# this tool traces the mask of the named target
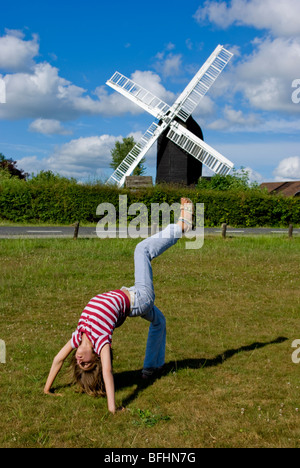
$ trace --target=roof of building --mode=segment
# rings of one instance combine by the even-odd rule
[[[281,194],[289,197],[300,196],[300,181],[291,181],[289,182],[279,182],[263,183],[261,184],[261,188],[267,188],[268,192],[271,193],[279,193]]]

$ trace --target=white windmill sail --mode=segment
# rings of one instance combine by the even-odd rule
[[[233,169],[234,164],[217,151],[191,132],[174,120],[170,125],[170,129],[167,135],[168,138],[188,153],[204,164],[217,174],[226,175]]]
[[[170,106],[154,95],[141,86],[131,80],[118,72],[116,72],[107,82],[106,84],[138,105],[158,119],[162,118],[166,114],[170,108]]]
[[[173,120],[178,117],[185,123],[233,56],[233,54],[226,50],[223,46],[219,45],[171,107],[152,93],[123,75],[117,72],[107,81],[108,85],[154,116],[160,123],[153,123],[142,138],[129,153],[108,180],[107,183],[117,183],[119,187],[123,186],[126,177],[130,175],[161,134],[171,126],[168,136],[171,140],[197,159],[206,165],[216,173],[226,174],[233,168],[233,164],[212,148]],[[192,152],[188,151],[191,144],[193,148]]]
[[[193,79],[177,99],[172,107],[179,118],[185,122],[196,108],[202,99],[211,87],[230,60],[232,58],[233,54],[226,50],[223,46],[219,45],[198,72]]]

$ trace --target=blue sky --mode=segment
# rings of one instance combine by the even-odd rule
[[[205,141],[233,162],[236,168],[246,167],[253,181],[300,180],[300,28],[300,0],[270,0],[194,1],[153,1],[147,4],[134,0],[130,2],[75,1],[9,1],[3,5],[0,23],[0,82],[5,83],[6,103],[0,103],[0,151],[7,157],[18,161],[18,166],[30,173],[48,169],[66,176],[84,180],[106,179],[110,174],[110,152],[116,141],[132,134],[137,140],[151,124],[153,117],[107,87],[106,81],[117,70],[147,88],[171,105],[218,44],[222,44],[236,55],[196,110],[193,115],[202,128]],[[146,159],[147,173],[155,178],[155,147]]]

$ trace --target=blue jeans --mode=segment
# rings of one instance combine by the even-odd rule
[[[134,256],[135,266],[135,286],[128,289],[134,292],[135,299],[131,310],[130,317],[140,316],[151,323],[149,329],[144,362],[144,369],[157,368],[162,366],[165,361],[166,333],[166,321],[164,316],[160,310],[154,305],[155,297],[153,282],[153,275],[151,261],[163,253],[169,248],[177,243],[178,239],[182,237],[182,232],[179,226],[175,224],[171,224],[167,228],[151,237],[144,240],[137,245]]]

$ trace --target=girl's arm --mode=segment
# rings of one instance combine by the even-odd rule
[[[101,356],[102,372],[103,377],[106,391],[108,408],[109,411],[114,414],[116,412],[115,399],[115,391],[113,374],[111,357],[110,348],[110,344],[105,344],[102,349],[100,355]]]
[[[44,393],[47,394],[51,394],[51,388],[53,383],[63,364],[65,360],[72,351],[73,349],[71,345],[71,341],[69,341],[60,351],[54,359],[51,367],[47,381],[44,388]]]

